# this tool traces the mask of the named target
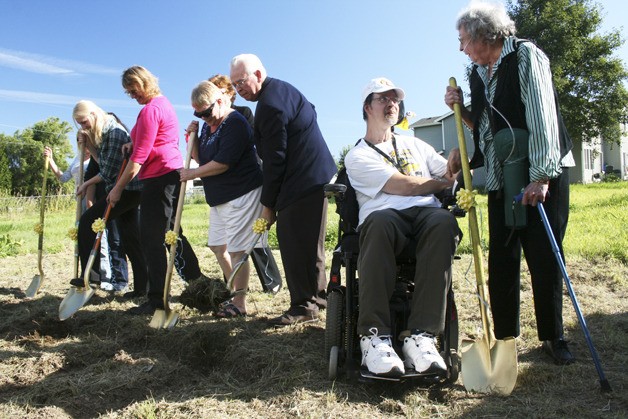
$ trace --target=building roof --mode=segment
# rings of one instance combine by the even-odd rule
[[[416,121],[409,126],[409,129],[413,129],[417,127],[439,125],[441,117],[428,117],[426,118],[422,118]]]
[[[424,127],[429,126],[440,125],[443,120],[454,114],[453,110],[439,116],[422,118],[416,121],[409,126],[409,129],[413,129],[419,127]],[[468,108],[470,108],[470,101],[464,104]]]

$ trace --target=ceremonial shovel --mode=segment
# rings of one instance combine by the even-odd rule
[[[480,301],[480,309],[483,328],[483,337],[474,341],[463,341],[461,346],[462,360],[462,378],[465,389],[473,391],[509,395],[515,386],[517,378],[517,355],[514,337],[500,340],[493,338],[486,306],[485,283],[480,239],[477,218],[476,209],[473,205],[468,211],[469,219],[469,224],[476,276],[477,290]],[[472,183],[468,157],[462,124],[460,104],[454,104],[454,112],[463,171],[465,189],[471,193]],[[448,80],[451,87],[457,88],[456,80],[452,77]]]
[[[33,298],[39,290],[44,280],[43,264],[42,260],[43,256],[43,245],[44,225],[45,203],[46,195],[47,173],[49,164],[49,160],[48,156],[44,156],[44,169],[42,190],[41,194],[40,213],[40,220],[38,228],[38,266],[39,274],[34,276],[31,283],[25,292],[26,298]]]
[[[163,301],[163,309],[156,309],[148,326],[153,328],[172,328],[177,324],[179,317],[178,313],[170,309],[169,302],[170,289],[173,272],[179,233],[181,221],[181,217],[185,198],[187,180],[181,182],[179,197],[176,210],[175,221],[173,229],[174,237],[177,237],[170,246],[169,256],[164,286]],[[189,169],[193,149],[196,137],[196,133],[193,132],[189,134],[185,164],[185,169]]]

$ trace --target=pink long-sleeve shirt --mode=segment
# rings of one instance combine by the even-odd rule
[[[179,147],[179,139],[178,135],[179,127],[178,120],[173,107],[165,96],[157,96],[150,100],[142,109],[139,114],[135,125],[131,131],[131,137],[133,144],[133,152],[129,160],[142,165],[141,169],[138,175],[140,179],[155,178],[183,167],[183,162]]]

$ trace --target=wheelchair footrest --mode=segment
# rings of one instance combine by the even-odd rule
[[[432,373],[428,372],[424,373],[419,373],[412,369],[406,369],[405,373],[400,376],[396,377],[392,377],[379,375],[374,374],[368,371],[369,370],[361,366],[360,371],[360,376],[365,379],[381,380],[398,382],[403,380],[410,379],[420,378],[434,382],[438,382],[447,378],[446,376],[438,373]]]
[[[371,380],[371,379],[378,380],[392,381],[397,382],[401,381],[402,376],[398,377],[391,377],[380,375],[376,375],[370,372],[365,368],[360,368],[360,376],[363,378]]]

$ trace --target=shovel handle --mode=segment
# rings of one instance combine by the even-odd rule
[[[163,299],[164,309],[169,310],[169,302],[168,304],[172,277],[174,269],[174,264],[178,242],[176,239],[175,242],[170,245],[170,249],[164,286]],[[174,222],[173,231],[177,237],[179,236],[182,214],[185,198],[187,181],[181,181],[179,194]],[[185,169],[189,169],[193,148],[196,142],[197,136],[196,132],[190,132],[188,138],[185,163]]]
[[[38,238],[38,249],[41,250],[43,249],[43,229],[45,214],[46,197],[47,179],[47,173],[49,165],[49,160],[48,156],[44,156],[44,166],[42,188],[41,194],[40,211],[40,223],[42,227],[41,231]]]
[[[40,276],[43,280],[44,276],[43,267],[43,250],[44,228],[45,209],[46,203],[47,174],[49,165],[49,160],[48,156],[44,156],[44,167],[42,187],[41,195],[40,210],[40,221],[41,229],[38,235],[38,269]]]
[[[469,226],[476,278],[476,285],[480,300],[480,308],[481,316],[484,332],[484,340],[490,349],[490,338],[491,332],[490,323],[487,310],[485,304],[486,299],[485,292],[485,280],[482,256],[481,244],[477,219],[477,215],[475,205],[468,210],[469,222]],[[472,181],[467,150],[462,123],[461,105],[455,102],[453,106],[454,110],[455,122],[461,159],[465,189],[471,192],[472,188]],[[448,82],[451,87],[458,88],[455,77],[451,77]]]
[[[79,141],[78,148],[79,146],[80,164],[79,169],[78,184],[76,185],[77,189],[83,184],[84,172],[85,148],[84,144]],[[78,230],[79,225],[83,207],[82,203],[83,199],[76,195],[77,206],[76,204],[75,219],[75,228]],[[74,278],[78,277],[79,271],[79,254],[78,237],[75,241],[74,268]]]

